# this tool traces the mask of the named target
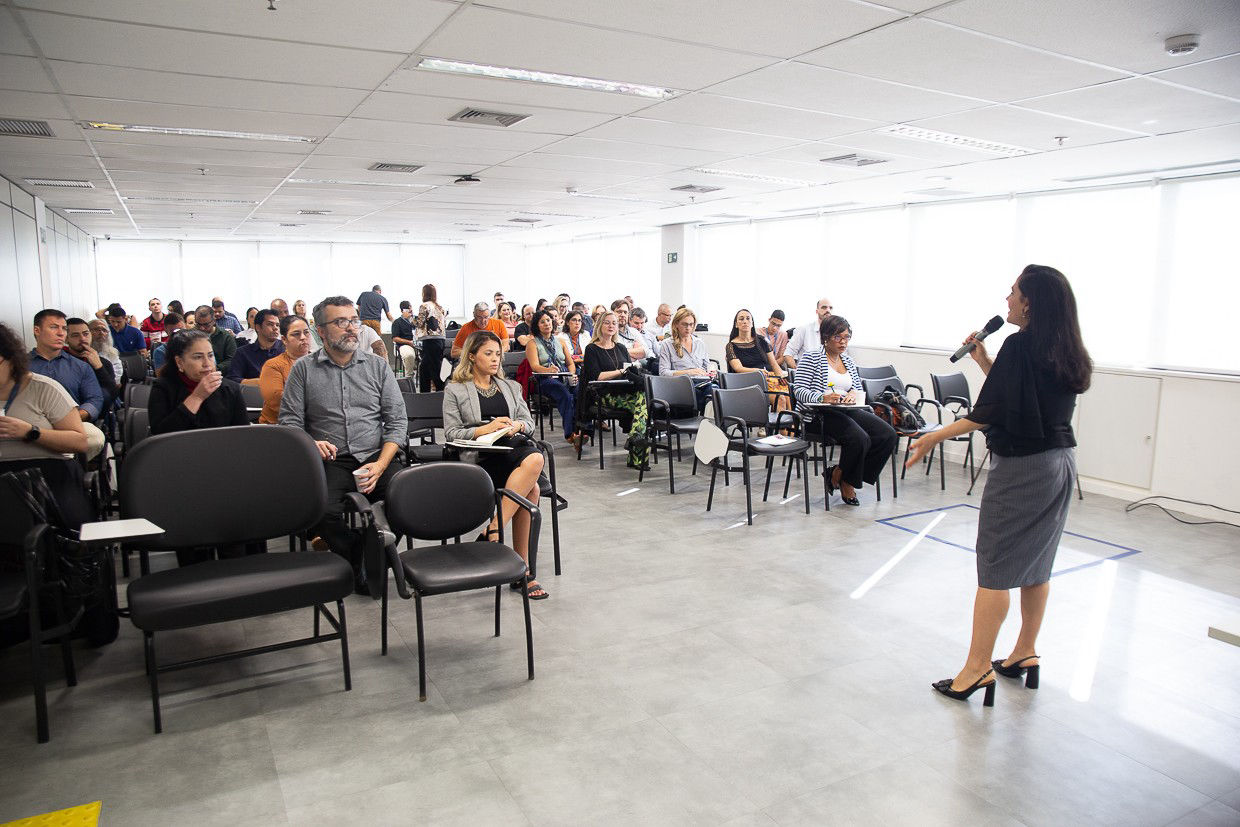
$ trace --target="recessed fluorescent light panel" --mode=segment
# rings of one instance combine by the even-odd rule
[[[313,137],[221,130],[143,125],[119,124],[86,121],[81,124],[85,128],[108,131],[174,135],[193,137],[212,137],[283,142],[315,143],[320,139]]]
[[[215,199],[202,199],[158,196],[125,196],[124,201],[134,203],[162,203],[203,206],[249,206],[258,202],[250,200]]]
[[[495,66],[432,58],[423,58],[415,68],[441,72],[541,83],[597,91],[625,94],[666,101],[679,93],[667,88],[517,68]]]
[[[898,124],[874,130],[877,134],[881,134],[955,146],[1008,157],[1014,157],[1033,153],[1037,150],[948,133]]]
[[[798,186],[814,186],[816,182],[740,172],[711,168],[693,168],[689,171],[698,173],[768,183],[793,185]]]
[[[111,215],[115,212],[109,208],[62,208],[61,211],[67,214],[106,215]]]
[[[94,184],[90,181],[82,180],[56,179],[36,178],[28,178],[23,180],[28,184],[34,186],[65,188],[81,188],[83,189],[94,188]]]
[[[574,192],[568,193],[571,197],[635,203],[644,204],[671,204],[677,206],[681,205],[677,202],[669,202],[653,199],[647,199],[630,197]]]
[[[410,188],[434,188],[432,184],[365,181],[330,179],[296,178],[291,178],[286,182],[292,184],[317,184],[351,186],[403,187]]]

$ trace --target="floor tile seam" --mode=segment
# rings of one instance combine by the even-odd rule
[[[499,757],[483,759],[483,762],[494,777],[499,783],[523,817],[527,824],[534,825],[538,823],[525,808],[521,803],[520,799],[515,795],[513,790],[504,779],[503,776],[495,766],[493,762],[502,759]],[[504,755],[503,760],[511,756]]]
[[[912,758],[942,777],[948,782],[1003,812],[1005,816],[1029,827],[1036,827],[1037,823],[1012,812],[1010,800],[997,800],[986,793],[986,787],[976,788],[965,785],[960,781],[944,774],[934,764],[929,762],[923,755],[927,750],[921,750],[912,754]],[[952,738],[940,746],[957,742],[960,738]]]
[[[677,735],[668,728],[662,719],[663,716],[657,716],[652,719],[667,736],[686,754],[692,757],[702,770],[708,773],[722,785],[731,790],[746,801],[750,805],[749,814],[762,810],[763,806],[760,802],[755,802],[744,793],[730,784],[727,778],[722,775],[706,758],[681,740]]]

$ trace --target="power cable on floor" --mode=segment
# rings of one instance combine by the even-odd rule
[[[1154,495],[1127,504],[1124,512],[1129,513],[1138,508],[1148,506],[1157,508],[1178,522],[1189,525],[1223,525],[1240,529],[1240,525],[1228,521],[1206,520],[1199,521],[1183,519],[1168,509],[1152,500],[1166,500],[1206,507],[1233,514],[1240,514],[1240,511],[1223,508],[1212,504],[1159,495]]]

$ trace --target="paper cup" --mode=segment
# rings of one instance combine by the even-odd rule
[[[367,477],[367,470],[360,468],[352,472],[355,479],[355,484],[360,491],[363,486],[364,482]]]

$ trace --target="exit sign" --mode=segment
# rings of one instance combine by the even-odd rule
[[[678,253],[674,252],[667,253],[667,263],[672,264],[677,263],[678,259]]]

